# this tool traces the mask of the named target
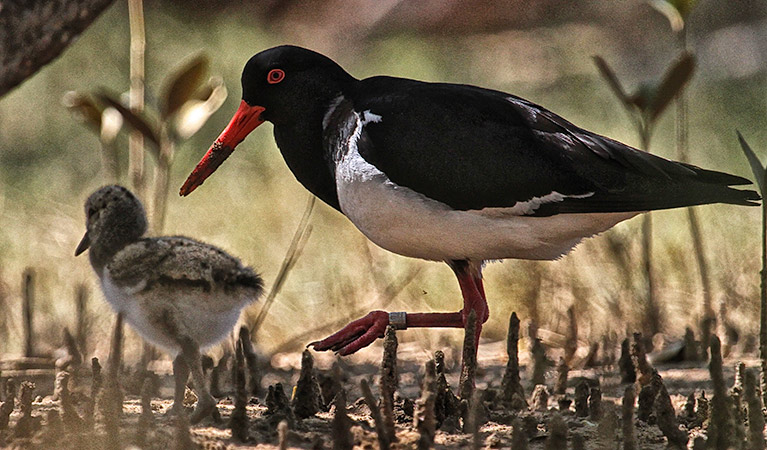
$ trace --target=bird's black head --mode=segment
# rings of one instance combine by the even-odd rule
[[[321,121],[325,108],[355,79],[332,60],[314,51],[299,47],[286,45],[272,48],[254,55],[246,64],[242,74],[242,102],[229,124],[214,143],[181,188],[180,195],[188,195],[216,170],[246,136],[264,121],[269,121],[276,125],[293,124],[301,122]]]
[[[344,85],[354,79],[346,71],[329,58],[314,51],[294,46],[279,46],[259,53],[250,58],[242,73],[242,98],[250,107],[262,107],[261,119],[277,124],[305,120],[306,113],[318,106],[323,107],[340,93]]]

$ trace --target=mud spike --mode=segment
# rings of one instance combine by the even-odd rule
[[[224,397],[225,395],[221,392],[220,385],[221,376],[226,371],[227,365],[232,356],[230,348],[226,346],[223,354],[216,365],[211,369],[210,378],[210,394],[216,398]]]
[[[364,400],[370,410],[372,419],[373,419],[379,445],[381,450],[388,450],[390,447],[389,435],[387,431],[377,401],[374,396],[367,380],[363,378],[360,382],[360,386]]]
[[[5,401],[0,404],[0,430],[4,430],[8,429],[10,415],[15,408],[16,392],[16,384],[13,378],[8,378],[5,384]],[[0,444],[2,444],[1,440]]]
[[[731,412],[731,400],[727,394],[727,389],[723,374],[721,348],[721,342],[717,336],[713,335],[710,340],[709,349],[710,353],[709,370],[712,381],[714,393],[711,402],[711,411],[708,432],[708,442],[709,448],[713,447],[719,449],[729,448],[736,445],[732,440],[734,428],[737,425],[733,423]]]
[[[242,337],[236,341],[236,348],[235,355],[232,366],[232,384],[234,392],[234,408],[230,417],[229,426],[232,431],[232,437],[241,442],[247,441],[249,434],[249,424],[246,409],[248,398],[248,392],[246,386],[245,361],[244,352],[242,346]]]
[[[549,435],[545,443],[545,450],[561,450],[567,448],[567,435],[568,433],[567,426],[562,417],[559,413],[554,413],[551,418],[548,425],[549,431]]]
[[[277,429],[278,433],[278,444],[279,450],[287,450],[288,446],[287,443],[289,428],[287,420],[282,420],[278,425]]]
[[[622,424],[623,450],[637,450],[634,423],[635,387],[632,385],[625,388],[622,400],[621,416]]]
[[[655,399],[658,393],[658,388],[663,383],[656,383],[652,382],[652,378],[660,378],[659,374],[655,372],[652,377],[650,382],[642,387],[638,395],[638,399],[637,418],[642,421],[647,423],[651,422],[651,417],[654,411]]]
[[[758,450],[767,448],[763,432],[765,425],[765,420],[762,411],[762,402],[758,390],[757,378],[755,374],[752,370],[746,370],[743,378],[744,396],[747,405],[748,413],[748,417],[747,450]]]
[[[575,404],[575,412],[577,417],[585,417],[589,416],[589,387],[587,381],[580,381],[575,388],[574,400]]]
[[[531,397],[531,408],[535,411],[540,411],[542,412],[548,410],[548,402],[550,395],[546,386],[546,385],[540,384],[535,386],[535,388]]]
[[[106,384],[99,397],[98,404],[99,411],[103,419],[106,433],[106,439],[105,446],[108,448],[121,448],[120,429],[120,418],[122,414],[123,395],[119,380],[119,370],[121,365],[123,332],[123,316],[118,312],[113,331],[110,353],[107,365]]]
[[[512,425],[511,448],[515,450],[528,450],[528,438],[523,422],[517,417],[512,420]]]
[[[515,394],[523,399],[524,404],[523,408],[528,405],[524,402],[525,394],[524,390],[520,382],[518,350],[519,333],[520,321],[515,311],[510,316],[507,340],[507,348],[508,360],[502,381],[501,390],[501,398],[502,402],[508,405],[513,405]],[[513,408],[517,410],[522,408]]]
[[[571,364],[577,350],[578,328],[574,306],[571,305],[567,311],[567,316],[568,326],[566,335],[566,339],[564,347],[565,354],[564,358],[567,365]]]
[[[563,395],[566,393],[568,377],[570,369],[564,357],[560,357],[556,368],[557,378],[554,389],[554,393],[558,395]]]
[[[22,417],[18,419],[14,431],[15,437],[19,438],[30,437],[35,431],[39,424],[38,419],[32,416],[32,406],[34,391],[36,387],[34,382],[27,381],[21,381],[20,406]]]
[[[476,337],[475,333],[476,327],[476,312],[471,310],[466,321],[463,348],[461,370],[459,385],[459,397],[463,400],[470,400],[473,395],[475,387],[475,382],[477,363],[476,347],[475,342]]]
[[[631,352],[632,360],[636,369],[640,373],[639,381],[642,386],[649,384],[654,376],[655,370],[648,362],[646,357],[646,353],[642,333],[635,332],[633,335],[633,339],[631,347]]]
[[[239,338],[241,341],[250,382],[248,389],[249,394],[253,396],[259,396],[261,389],[261,377],[258,368],[258,357],[254,349],[249,329],[243,325],[239,331]]]
[[[538,385],[545,384],[545,374],[548,368],[549,362],[546,356],[546,352],[545,347],[540,338],[534,338],[531,349],[533,364],[533,369],[531,379],[532,385]]]
[[[437,383],[436,376],[436,366],[434,360],[429,360],[425,365],[424,377],[422,383],[421,396],[416,402],[414,418],[414,425],[419,434],[419,438],[417,442],[417,448],[420,450],[426,450],[433,447],[436,430],[435,409]]]
[[[147,433],[155,426],[155,420],[152,412],[151,401],[154,385],[153,387],[152,378],[146,377],[143,382],[141,389],[141,397],[140,401],[141,407],[141,413],[137,422],[136,437],[135,441],[138,448],[145,448],[147,441]]]
[[[295,393],[291,403],[295,416],[300,419],[304,419],[313,416],[320,411],[320,388],[314,373],[314,360],[309,350],[304,350],[302,354],[300,375],[295,389]]]
[[[354,440],[350,430],[352,423],[351,419],[348,417],[346,409],[346,393],[342,387],[337,394],[334,401],[335,411],[332,419],[331,426],[333,433],[333,450],[352,450],[354,446]]]
[[[80,432],[84,427],[84,422],[77,412],[75,407],[72,402],[71,394],[69,390],[69,381],[71,378],[71,374],[66,371],[61,371],[57,375],[57,379],[60,388],[59,397],[61,407],[63,424],[71,432]]]
[[[655,409],[657,420],[657,425],[666,437],[670,448],[686,449],[688,440],[687,433],[680,430],[676,419],[675,411],[668,393],[659,376],[653,378],[652,384],[657,384],[656,388],[658,392],[655,401]]]
[[[636,370],[630,354],[630,342],[628,337],[621,342],[621,350],[618,362],[621,376],[621,383],[634,383],[636,380]]]
[[[590,389],[588,402],[589,416],[592,421],[597,421],[601,419],[603,415],[602,412],[602,394],[600,386],[595,386]]]
[[[398,387],[399,381],[399,377],[397,369],[397,356],[398,342],[395,329],[391,326],[387,326],[385,333],[383,345],[383,355],[380,380],[381,406],[384,422],[388,434],[388,438],[391,443],[394,439],[395,435],[394,404],[394,395]]]

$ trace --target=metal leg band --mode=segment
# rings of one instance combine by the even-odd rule
[[[407,329],[407,312],[389,312],[389,325],[393,326],[395,329],[402,330]]]

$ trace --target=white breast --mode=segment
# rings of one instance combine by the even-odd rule
[[[243,297],[240,305],[233,305],[230,296],[236,294],[215,290],[207,293],[201,288],[192,286],[172,287],[161,285],[154,285],[144,290],[142,284],[132,287],[121,287],[114,284],[106,268],[101,278],[103,291],[108,302],[116,312],[122,312],[127,323],[146,340],[166,350],[174,356],[179,352],[178,337],[183,335],[189,337],[203,349],[212,346],[224,339],[237,323],[242,308],[253,300]]]

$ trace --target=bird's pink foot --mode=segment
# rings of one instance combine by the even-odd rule
[[[369,313],[364,317],[351,322],[339,331],[328,337],[322,340],[313,342],[307,345],[318,351],[332,350],[343,356],[351,354],[369,345],[379,338],[383,337],[387,326],[389,323],[389,314],[384,311],[377,310]]]

